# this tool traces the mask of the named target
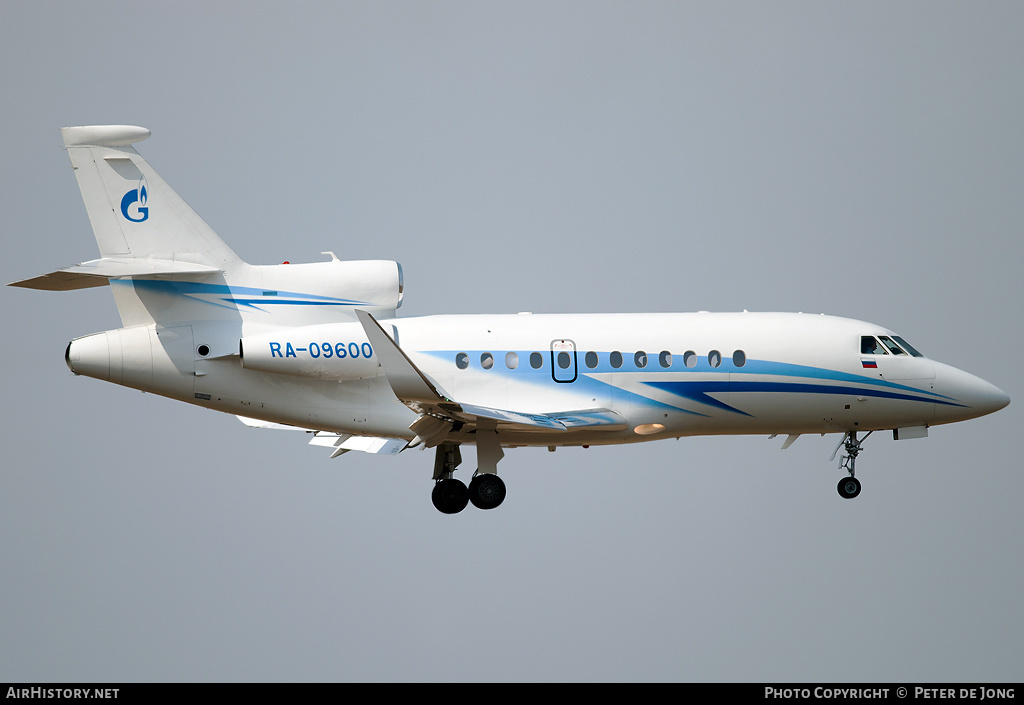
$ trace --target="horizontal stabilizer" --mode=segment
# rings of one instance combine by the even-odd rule
[[[65,146],[69,147],[78,146],[104,146],[109,147],[124,146],[147,139],[151,134],[150,130],[138,126],[122,125],[94,125],[90,126],[78,126],[61,128]]]
[[[213,274],[222,271],[214,267],[189,262],[155,259],[132,259],[102,258],[93,260],[28,279],[10,283],[9,286],[54,291],[67,291],[106,285],[111,278],[128,277],[139,277],[174,274]]]

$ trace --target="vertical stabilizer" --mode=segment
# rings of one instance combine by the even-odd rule
[[[132,144],[150,137],[149,129],[134,126],[104,125],[61,128],[62,137],[70,157],[102,257],[124,260],[158,260],[197,264],[225,270],[240,262],[237,256],[133,148]]]
[[[18,287],[56,291],[67,291],[109,284],[124,326],[192,327],[194,334],[203,336],[202,348],[235,351],[245,325],[250,335],[276,328],[330,324],[353,321],[356,307],[385,318],[393,316],[403,297],[402,268],[394,261],[342,261],[332,254],[330,262],[252,266],[242,261],[169,186],[136,151],[132,144],[150,137],[150,130],[136,126],[105,125],[60,128],[102,257],[9,284]]]

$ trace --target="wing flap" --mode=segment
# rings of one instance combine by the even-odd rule
[[[629,427],[625,419],[615,411],[602,408],[597,408],[586,410],[567,412],[558,412],[547,415],[556,420],[568,429],[577,430],[590,429],[613,430],[623,430]]]
[[[608,430],[619,430],[627,428],[625,420],[614,411],[602,408],[541,414],[498,409],[467,404],[460,404],[462,412],[458,414],[464,422],[475,423],[480,419],[487,419],[499,422],[499,429],[539,430],[543,429],[559,431],[595,429]]]
[[[535,429],[546,429],[560,431],[566,431],[568,427],[550,415],[525,413],[466,404],[460,404],[462,412],[460,415],[464,420],[471,421],[482,418],[500,422],[506,427],[510,426],[515,427]]]

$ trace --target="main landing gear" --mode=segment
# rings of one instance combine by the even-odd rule
[[[838,494],[845,499],[851,499],[857,497],[861,491],[861,482],[855,478],[855,461],[861,450],[862,443],[873,433],[869,431],[862,439],[857,439],[857,431],[848,431],[833,455],[833,460],[840,447],[844,447],[845,453],[840,462],[840,469],[849,472],[849,477],[842,478],[837,485]]]
[[[458,444],[450,443],[442,443],[436,450],[434,475],[435,485],[432,492],[432,502],[437,510],[446,514],[454,514],[462,511],[470,501],[479,509],[493,509],[500,505],[505,498],[506,490],[504,482],[494,472],[475,472],[468,488],[463,482],[453,477],[454,471],[461,462],[461,454]]]

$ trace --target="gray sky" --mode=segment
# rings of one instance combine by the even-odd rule
[[[763,437],[699,438],[614,448],[510,450],[500,466],[509,494],[500,510],[441,516],[429,502],[431,453],[329,458],[300,434],[247,429],[233,418],[70,374],[61,357],[70,338],[120,325],[108,290],[57,294],[4,288],[4,467],[0,482],[0,681],[384,680],[1021,681],[1024,646],[1024,531],[1017,496],[1024,387],[1019,372],[1024,163],[1024,6],[1018,3],[372,2],[211,3],[11,2],[0,25],[0,74],[6,97],[0,123],[8,137],[1,177],[4,283],[98,256],[58,127],[125,122],[153,130],[140,152],[242,257],[253,263],[322,260],[322,249],[346,258],[397,258],[407,274],[404,313],[788,310],[846,315],[895,329],[927,355],[980,375],[1015,400],[996,416],[932,430],[930,439],[896,443],[885,433],[871,437],[857,467],[865,491],[853,502],[837,497],[836,437],[803,437],[787,451]]]

